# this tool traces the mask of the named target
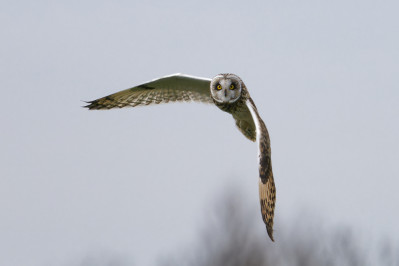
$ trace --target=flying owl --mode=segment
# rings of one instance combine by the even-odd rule
[[[252,141],[257,141],[258,147],[259,177],[259,191],[262,219],[266,225],[267,233],[273,242],[273,223],[276,195],[276,191],[273,177],[271,161],[271,152],[269,135],[266,127],[244,83],[237,75],[231,74],[220,74],[211,79],[179,74],[173,74],[173,75],[162,77],[134,87],[104,97],[93,101],[89,101],[86,107],[91,110],[96,110],[139,106],[172,102],[187,101],[185,102],[194,101],[213,104],[223,111],[231,114],[235,120],[236,125],[243,135]]]

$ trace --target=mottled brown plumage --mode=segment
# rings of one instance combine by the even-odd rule
[[[273,234],[273,223],[276,195],[276,191],[273,176],[271,161],[271,155],[270,140],[268,131],[256,108],[255,104],[250,96],[245,84],[240,79],[242,86],[241,97],[236,102],[228,104],[224,103],[220,103],[214,100],[216,106],[222,110],[231,114],[236,121],[236,124],[242,133],[249,139],[253,141],[258,140],[259,160],[259,191],[262,218],[266,226],[268,234],[272,241],[274,241]],[[259,126],[259,132],[257,132],[258,128]]]
[[[195,101],[206,103],[213,103],[212,99],[209,92],[210,79],[197,79],[195,83],[192,82],[192,77],[185,75],[172,75],[151,81],[113,94],[88,102],[87,108],[97,110],[117,108],[141,106],[146,105],[172,102]]]
[[[240,132],[251,141],[257,141],[258,145],[259,179],[259,191],[262,219],[266,225],[267,233],[273,242],[273,223],[276,195],[276,191],[272,171],[270,141],[268,132],[245,85],[239,77],[233,74],[221,74],[216,76],[212,79],[201,78],[179,74],[175,74],[170,76],[159,78],[132,88],[118,92],[96,100],[88,102],[87,108],[96,110],[128,107],[182,101],[196,101],[206,103],[213,103],[220,109],[232,115]]]
[[[276,190],[273,176],[271,160],[271,155],[270,140],[269,136],[268,131],[263,121],[260,117],[253,101],[250,99],[250,104],[254,107],[254,111],[257,118],[259,122],[258,123],[261,130],[257,136],[258,137],[259,161],[259,191],[261,210],[262,218],[266,226],[268,234],[274,242],[273,233],[273,225],[274,213],[276,198]]]

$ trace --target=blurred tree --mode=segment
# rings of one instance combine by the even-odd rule
[[[271,242],[265,231],[258,230],[263,227],[257,209],[253,209],[251,204],[241,196],[238,190],[230,188],[228,193],[220,196],[212,205],[205,214],[203,227],[196,242],[188,248],[180,249],[177,255],[164,257],[160,261],[159,266],[295,266],[399,266],[399,249],[393,245],[391,241],[387,240],[376,243],[377,249],[367,250],[365,245],[352,229],[344,227],[338,228],[323,228],[321,220],[316,218],[305,211],[298,218],[285,223],[279,220],[280,227],[276,227],[276,242]],[[133,265],[128,257],[104,252],[88,255],[76,263],[68,263],[68,265],[91,266],[129,266]]]
[[[177,256],[170,258],[164,258],[159,265],[166,266],[176,266],[180,265],[191,266],[278,266],[282,265],[303,266],[336,266],[399,265],[399,252],[394,250],[389,242],[385,242],[381,247],[380,254],[375,254],[367,251],[350,228],[336,228],[327,232],[322,229],[321,223],[318,219],[314,219],[309,215],[303,215],[294,221],[282,226],[278,231],[275,243],[270,242],[264,233],[258,231],[259,227],[255,226],[257,215],[247,207],[237,191],[225,195],[217,201],[213,209],[205,217],[206,223],[200,233],[199,241],[188,250],[181,250]]]

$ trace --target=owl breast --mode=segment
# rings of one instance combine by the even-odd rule
[[[239,100],[233,103],[221,103],[214,100],[215,105],[220,109],[225,112],[232,114],[236,114],[239,113],[246,107],[245,102],[243,99],[239,99]]]

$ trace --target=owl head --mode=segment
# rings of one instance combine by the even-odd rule
[[[210,86],[211,95],[213,99],[217,102],[222,103],[234,103],[240,98],[242,89],[242,83],[241,79],[237,76],[233,74],[219,74],[212,79]]]

